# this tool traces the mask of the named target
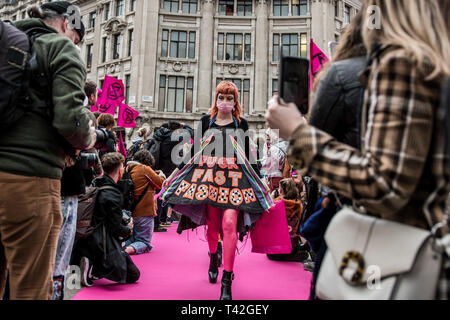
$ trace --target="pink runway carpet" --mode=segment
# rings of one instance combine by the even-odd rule
[[[186,231],[181,235],[176,233],[177,224],[173,224],[167,232],[154,234],[152,242],[154,248],[150,253],[132,256],[133,260],[141,271],[141,276],[138,282],[134,284],[117,284],[104,279],[95,281],[94,287],[84,288],[72,299],[77,300],[218,300],[220,296],[220,281],[224,267],[219,268],[219,275],[217,284],[209,284],[207,271],[209,265],[208,248],[203,227],[194,231]],[[268,259],[266,255],[251,253],[251,239],[245,243],[237,242],[240,252],[235,261],[235,279],[232,286],[233,300],[301,300],[308,299],[311,277],[311,273],[304,270],[301,263],[289,262],[275,262]]]

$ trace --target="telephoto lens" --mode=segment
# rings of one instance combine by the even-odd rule
[[[99,158],[97,154],[95,153],[80,152],[79,159],[82,169],[86,170],[95,166],[99,163]]]
[[[105,146],[108,139],[108,133],[106,129],[107,128],[100,128],[96,130],[95,129],[96,137],[96,143],[94,147],[97,149],[100,149],[104,147]]]

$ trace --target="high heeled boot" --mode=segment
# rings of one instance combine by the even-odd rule
[[[221,283],[221,285],[222,283],[220,300],[232,300],[232,292],[231,290],[232,280],[234,280],[234,274],[233,272],[229,272],[224,270],[222,279]]]
[[[217,252],[213,254],[209,253],[210,259],[209,272],[208,270],[209,282],[211,283],[215,283],[217,282],[218,272],[219,272],[218,268],[219,268],[218,254]]]

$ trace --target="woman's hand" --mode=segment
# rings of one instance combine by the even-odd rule
[[[286,104],[281,98],[279,99],[277,94],[268,102],[268,109],[266,113],[266,122],[267,126],[274,130],[278,130],[280,138],[286,141],[290,140],[294,131],[302,124],[307,124],[306,119],[302,116],[297,107],[294,103]]]
[[[168,178],[164,181],[162,185],[162,189],[166,189],[169,185],[169,184],[178,173],[180,171],[177,167]]]

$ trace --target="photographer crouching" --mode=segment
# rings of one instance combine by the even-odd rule
[[[93,278],[105,278],[112,281],[120,283],[134,283],[140,278],[140,272],[129,256],[122,248],[121,242],[128,240],[131,236],[133,232],[133,221],[130,217],[131,213],[123,210],[123,200],[122,191],[120,187],[117,183],[123,175],[125,159],[120,153],[116,152],[104,154],[101,160],[104,172],[103,176],[94,180],[93,185],[98,188],[95,205],[90,225],[92,226],[93,231],[84,238],[77,239],[74,246],[71,260],[73,265],[80,265],[81,275],[81,281],[84,286],[93,286]]]

